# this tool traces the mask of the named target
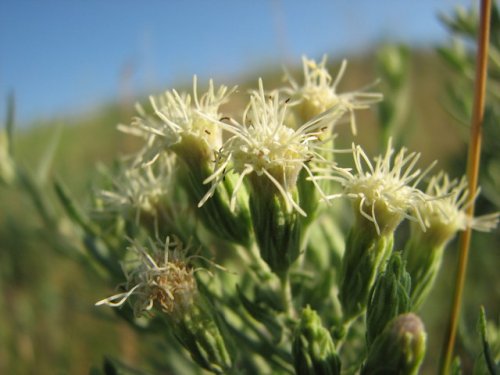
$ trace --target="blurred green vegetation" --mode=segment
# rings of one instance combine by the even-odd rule
[[[0,373],[9,374],[27,373],[46,374],[62,373],[87,374],[91,366],[101,364],[105,355],[125,359],[131,366],[144,366],[148,351],[158,350],[158,343],[144,345],[138,342],[138,336],[124,323],[109,319],[109,315],[94,307],[94,302],[106,295],[110,288],[94,269],[83,267],[68,256],[61,256],[56,243],[65,240],[54,237],[24,192],[0,185]],[[136,146],[134,139],[117,131],[116,124],[129,123],[133,113],[132,104],[110,104],[86,116],[33,124],[29,129],[16,129],[14,147],[16,160],[27,170],[36,171],[52,141],[57,144],[48,174],[34,181],[50,194],[50,208],[57,219],[63,216],[62,208],[56,204],[52,183],[54,178],[64,182],[73,196],[84,208],[94,183],[100,178],[95,165],[111,165],[117,157],[133,150]],[[433,52],[405,50],[406,62],[410,67],[405,87],[397,88],[410,105],[397,117],[399,143],[422,153],[422,166],[436,159],[440,161],[435,170],[443,169],[458,177],[465,169],[466,141],[459,129],[457,118],[449,114],[445,86],[453,77],[448,66]],[[470,337],[480,340],[474,329],[478,316],[478,305],[484,305],[489,316],[495,317],[500,313],[499,236],[497,229],[494,243],[492,235],[476,236],[471,256],[465,302],[463,331],[467,339],[459,343],[465,352],[472,346],[468,341]],[[435,289],[424,307],[423,318],[429,333],[429,346],[426,362],[437,363],[451,295],[456,256],[456,246],[451,245]],[[379,75],[375,54],[350,58],[346,76],[340,86],[340,91],[355,90]],[[363,145],[370,155],[380,150],[379,140],[384,130],[378,127],[377,110],[368,110],[357,116],[359,134],[354,140]],[[280,82],[281,68],[271,68],[261,74],[269,88]],[[339,130],[338,147],[345,147],[354,141],[347,126]],[[59,231],[65,232],[64,220],[58,220]],[[492,210],[488,202],[480,202],[485,210]],[[339,61],[331,60],[331,66],[338,67]],[[391,82],[381,82],[382,89]]]

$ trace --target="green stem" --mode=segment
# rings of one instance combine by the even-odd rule
[[[345,343],[350,329],[356,318],[352,318],[348,320],[344,320],[341,324],[341,325],[340,331],[343,335],[335,340],[335,345],[337,352],[340,352],[344,343]]]

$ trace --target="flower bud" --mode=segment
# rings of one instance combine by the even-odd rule
[[[320,200],[318,192],[316,186],[312,182],[308,180],[308,175],[306,171],[302,169],[299,174],[297,181],[297,188],[301,207],[307,215],[304,219],[309,223],[310,223],[316,218],[316,214],[318,209]]]
[[[246,205],[240,204],[237,211],[231,210],[227,191],[233,189],[231,179],[227,178],[223,185],[219,186],[210,193],[210,199],[206,199],[209,193],[210,189],[204,182],[214,171],[207,160],[198,159],[197,161],[191,159],[190,163],[185,159],[187,167],[179,171],[181,179],[183,182],[193,206],[198,206],[196,213],[207,229],[211,231],[220,238],[226,240],[244,245],[248,245],[250,238],[250,233],[249,229],[250,225],[249,214]]]
[[[410,298],[411,280],[410,275],[406,272],[404,263],[401,258],[400,254],[396,252],[393,254],[388,262],[386,270],[378,276],[374,285],[370,293],[367,309],[367,331],[366,335],[367,343],[369,347],[390,321],[397,316],[410,311],[411,307]]]
[[[172,326],[176,337],[179,341],[190,354],[194,361],[203,368],[217,374],[225,374],[232,368],[232,361],[225,341],[220,329],[214,316],[208,312],[207,307],[197,303],[180,321],[175,321]]]
[[[279,194],[274,193],[275,189],[271,182],[266,179],[255,176],[252,187],[259,183],[262,188],[256,189],[250,197],[249,203],[252,221],[257,244],[258,244],[261,258],[268,264],[272,271],[279,275],[283,275],[300,254],[301,239],[302,235],[300,214],[296,210],[290,211],[287,209],[286,204]]]
[[[393,246],[393,233],[378,236],[373,226],[370,222],[363,223],[359,220],[352,229],[348,236],[341,269],[339,298],[342,304],[344,315],[344,321],[348,321],[356,317],[363,312],[367,305],[369,293],[375,281],[377,274],[383,270],[387,258],[391,253]]]
[[[307,306],[303,311],[300,322],[295,333],[293,341],[292,352],[295,370],[297,374],[312,375],[335,375],[340,374],[341,364],[340,359],[335,350],[335,347],[329,332],[322,324],[320,318],[316,312]]]
[[[392,375],[412,375],[417,374],[424,357],[426,348],[426,335],[423,324],[418,316],[412,313],[397,316],[391,321],[373,343],[368,353],[367,359],[361,371],[361,375]]]
[[[407,265],[407,269],[411,277],[412,284],[411,297],[411,302],[414,309],[418,309],[424,301],[432,288],[438,273],[441,266],[445,245],[436,245],[429,239],[427,234],[422,232],[420,228],[412,228],[410,240],[404,250],[404,255]]]

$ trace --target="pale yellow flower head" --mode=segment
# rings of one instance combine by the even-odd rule
[[[340,182],[343,188],[343,193],[332,195],[326,198],[332,199],[344,196],[351,198],[355,201],[361,216],[373,223],[378,234],[394,231],[398,224],[405,218],[419,222],[422,227],[424,224],[419,212],[420,203],[429,199],[426,195],[415,187],[425,175],[432,165],[423,173],[415,167],[421,155],[415,152],[409,153],[403,148],[395,155],[390,140],[385,154],[374,158],[373,164],[360,146],[352,145],[352,150],[355,167],[355,172],[348,169],[334,168],[333,175],[329,179]]]
[[[436,241],[441,243],[445,243],[454,236],[457,231],[463,231],[469,227],[475,230],[485,232],[492,231],[498,224],[499,212],[477,217],[472,217],[468,216],[466,210],[471,203],[469,196],[468,184],[464,176],[461,180],[450,180],[447,174],[442,172],[431,178],[427,187],[426,192],[431,199],[421,203],[418,208],[428,232],[428,237],[432,234]]]
[[[307,121],[332,107],[337,106],[343,108],[344,112],[349,112],[350,116],[350,121],[353,134],[356,134],[356,123],[354,113],[355,110],[366,109],[371,105],[382,100],[382,94],[370,92],[366,92],[362,90],[344,93],[337,93],[337,87],[345,72],[348,62],[344,60],[335,79],[332,78],[326,67],[327,59],[325,55],[322,60],[318,63],[314,60],[303,57],[303,69],[304,81],[302,85],[298,84],[288,73],[287,78],[291,86],[282,90],[284,93],[292,98],[291,103],[302,121]]]
[[[196,75],[193,79],[193,94],[180,93],[175,90],[170,90],[157,97],[150,96],[150,102],[154,112],[154,116],[148,115],[142,106],[137,105],[138,115],[129,126],[121,126],[120,129],[126,132],[146,138],[148,144],[146,148],[154,151],[149,153],[150,159],[154,159],[163,150],[177,147],[176,152],[189,154],[191,147],[196,147],[206,158],[210,157],[221,147],[222,141],[221,131],[216,122],[221,116],[219,110],[220,106],[226,102],[235,88],[229,89],[225,86],[221,86],[216,90],[213,81],[210,79],[208,91],[199,97],[197,90],[197,80]]]
[[[293,129],[285,125],[287,102],[280,99],[278,92],[264,93],[263,82],[259,80],[259,90],[252,92],[249,105],[243,116],[242,124],[233,120],[229,123],[219,122],[220,127],[232,135],[224,144],[221,150],[218,166],[212,175],[204,183],[212,182],[212,187],[200,204],[201,205],[208,199],[226,174],[233,171],[239,175],[230,204],[234,206],[237,192],[246,176],[255,183],[264,186],[255,179],[265,179],[279,192],[290,209],[295,209],[305,216],[304,212],[291,196],[291,191],[295,188],[299,172],[304,168],[311,173],[306,163],[316,157],[322,158],[317,152],[319,131],[324,127],[326,122],[339,117],[342,113],[339,107],[334,107],[314,118],[297,129]]]

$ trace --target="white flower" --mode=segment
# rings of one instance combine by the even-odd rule
[[[219,126],[233,135],[223,145],[220,152],[218,164],[213,174],[206,179],[204,183],[212,182],[212,186],[198,206],[202,206],[213,193],[218,185],[229,172],[233,171],[239,174],[231,199],[231,208],[234,209],[237,193],[246,177],[259,179],[264,178],[268,180],[281,195],[289,210],[294,209],[303,215],[306,214],[293,199],[291,193],[296,184],[297,178],[300,171],[304,167],[310,175],[312,173],[306,163],[315,158],[322,159],[315,149],[322,147],[318,140],[318,136],[325,123],[342,115],[340,107],[333,107],[317,116],[297,129],[292,129],[284,124],[287,108],[287,103],[280,100],[278,93],[274,92],[266,94],[263,87],[262,80],[259,80],[259,90],[252,92],[249,105],[244,113],[242,125],[231,119],[230,123],[218,122]]]
[[[110,297],[97,302],[95,306],[104,305],[115,307],[122,306],[129,298],[134,297],[133,306],[134,313],[138,316],[143,312],[151,310],[155,305],[168,314],[178,316],[186,311],[192,304],[197,291],[194,275],[195,269],[188,264],[185,255],[185,250],[177,239],[171,242],[168,236],[162,250],[152,243],[151,253],[139,244],[135,244],[129,249],[135,253],[136,258],[127,264],[122,264],[127,279],[124,292],[116,294]]]
[[[419,209],[428,231],[437,232],[435,233],[442,241],[446,241],[458,231],[462,231],[470,227],[475,230],[487,232],[497,227],[499,216],[499,212],[492,214],[476,217],[470,217],[465,210],[473,203],[469,201],[469,193],[467,181],[464,176],[460,181],[456,180],[450,180],[447,174],[442,172],[430,179],[426,192],[433,199],[421,203]]]
[[[419,169],[414,170],[421,154],[415,152],[409,153],[403,148],[393,158],[394,152],[390,140],[385,154],[375,158],[374,166],[360,146],[352,145],[353,157],[356,169],[354,173],[349,169],[333,168],[333,175],[317,178],[339,181],[343,188],[343,193],[328,196],[327,199],[334,199],[339,197],[346,196],[356,201],[359,207],[359,213],[365,218],[373,223],[378,234],[390,232],[394,230],[403,218],[417,221],[423,226],[423,220],[418,209],[420,203],[429,200],[427,196],[415,187],[433,166],[432,164],[423,174]]]
[[[154,151],[149,153],[151,159],[155,159],[162,150],[170,148],[184,140],[196,143],[198,147],[206,149],[210,156],[220,148],[222,142],[221,131],[215,122],[220,118],[219,107],[228,100],[228,98],[235,88],[230,90],[225,86],[221,86],[216,90],[212,80],[210,80],[208,91],[199,98],[197,92],[197,79],[194,75],[193,82],[193,96],[185,93],[180,94],[175,90],[168,91],[158,97],[150,96],[150,101],[156,117],[148,115],[140,105],[137,106],[139,116],[135,118],[130,126],[120,126],[120,130],[136,135],[142,136],[147,139],[148,147]]]
[[[305,56],[302,58],[303,64],[304,82],[302,86],[297,83],[289,74],[286,75],[291,87],[283,89],[283,92],[291,96],[292,100],[291,105],[297,105],[302,120],[306,121],[324,111],[334,106],[341,106],[346,111],[350,113],[350,121],[353,134],[356,134],[356,124],[354,111],[360,109],[367,109],[370,105],[382,100],[382,93],[364,92],[363,90],[344,93],[337,93],[337,87],[345,72],[347,65],[347,61],[343,60],[339,71],[334,81],[326,68],[326,57],[325,55],[319,64]]]
[[[147,213],[155,215],[162,200],[171,191],[173,184],[173,169],[174,161],[173,156],[164,154],[159,159],[157,163],[127,168],[124,168],[118,176],[113,179],[113,190],[101,190],[98,195],[102,200],[105,210],[126,212],[127,213],[134,210],[137,222],[141,213]]]

